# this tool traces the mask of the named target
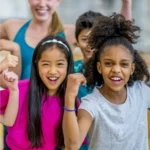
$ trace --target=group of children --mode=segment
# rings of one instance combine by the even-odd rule
[[[147,108],[150,108],[150,100],[149,96],[150,88],[144,82],[150,81],[150,75],[147,66],[144,61],[133,47],[132,44],[136,42],[137,38],[136,32],[140,30],[132,21],[126,20],[124,16],[117,14],[107,17],[99,13],[88,11],[79,17],[76,23],[76,30],[75,34],[77,42],[82,52],[84,57],[83,61],[74,62],[71,48],[68,43],[64,38],[63,32],[57,32],[42,39],[32,51],[33,55],[25,50],[21,50],[22,55],[22,69],[26,68],[23,64],[30,63],[23,72],[20,79],[29,78],[25,80],[18,80],[17,72],[8,71],[7,68],[16,67],[18,60],[15,56],[10,55],[0,64],[5,67],[0,68],[1,82],[8,88],[0,92],[1,105],[0,106],[0,122],[7,125],[8,134],[6,140],[9,148],[13,150],[31,149],[52,150],[62,148],[68,150],[73,149],[97,150],[101,149],[106,150],[127,150],[131,149],[140,150],[148,150],[147,115]],[[41,17],[40,20],[44,19],[43,14],[45,8],[43,2],[36,8],[33,0],[29,0],[35,18]],[[36,22],[31,20],[20,29],[15,39],[22,40],[27,30],[31,32],[32,25]],[[46,7],[51,7],[55,8],[59,3],[46,3],[50,4]],[[90,145],[84,145],[88,139]],[[28,42],[32,39],[26,39]],[[24,39],[22,43],[26,44]],[[53,13],[52,9],[49,13]],[[36,45],[37,40],[33,45]]]

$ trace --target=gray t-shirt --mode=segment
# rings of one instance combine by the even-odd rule
[[[90,141],[90,143],[89,150],[148,150],[148,143],[147,112],[147,108],[150,108],[150,88],[143,83],[144,82],[136,81],[132,87],[127,86],[127,97],[126,101],[122,104],[114,104],[110,102],[106,99],[103,96],[99,91],[99,87],[95,87],[92,94],[87,95],[86,97],[82,98],[82,102],[79,108],[79,109],[83,109],[89,112],[93,119],[93,120],[92,124],[88,133]]]

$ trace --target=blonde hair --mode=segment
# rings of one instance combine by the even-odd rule
[[[51,23],[49,29],[48,35],[55,35],[60,32],[64,31],[64,28],[58,15],[56,11],[53,13],[53,14]]]

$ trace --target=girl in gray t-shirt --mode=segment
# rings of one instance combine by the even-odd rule
[[[110,17],[101,16],[103,17],[98,18],[91,32],[89,40],[90,45],[95,51],[91,59],[87,64],[85,75],[87,78],[87,85],[95,88],[94,89],[93,93],[83,98],[76,117],[75,109],[75,99],[80,85],[86,83],[86,79],[83,75],[78,73],[69,75],[66,92],[64,109],[63,128],[66,148],[71,149],[79,149],[87,133],[89,134],[90,143],[89,150],[148,150],[147,108],[150,108],[150,88],[142,80],[149,81],[150,79],[150,75],[147,67],[144,61],[134,48],[132,46],[138,37],[135,33],[140,30],[132,21],[126,21],[122,15],[115,14]]]

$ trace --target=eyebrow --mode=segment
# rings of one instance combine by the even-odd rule
[[[65,59],[58,59],[60,60],[56,60],[59,61],[65,61]]]
[[[104,58],[104,60],[113,61],[113,60],[108,58]],[[123,59],[120,61],[131,61],[128,59]]]
[[[83,35],[80,37],[88,37],[88,35]]]
[[[52,61],[47,60],[43,60],[40,62],[50,62]],[[60,60],[55,60],[58,61],[65,61],[65,59],[58,59]]]

